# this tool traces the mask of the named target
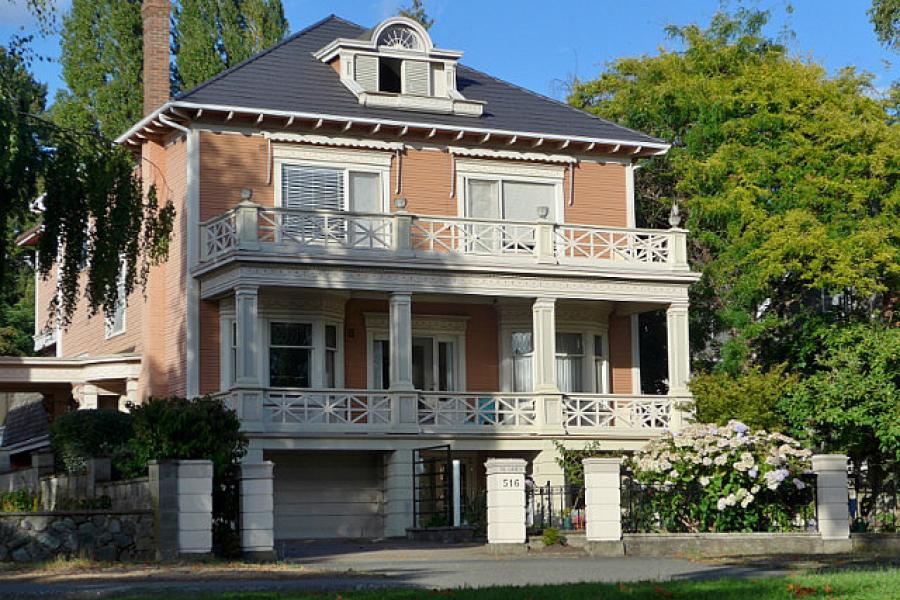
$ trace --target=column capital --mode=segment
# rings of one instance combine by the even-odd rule
[[[683,300],[678,300],[670,302],[666,309],[668,313],[669,312],[681,311],[685,311],[685,312],[689,310],[689,301],[686,299]]]
[[[533,302],[533,306],[535,309],[544,308],[554,308],[556,303],[556,298],[550,297],[536,297]]]
[[[240,284],[234,287],[234,291],[236,296],[242,296],[251,295],[256,296],[258,295],[259,287],[255,285],[245,284]]]

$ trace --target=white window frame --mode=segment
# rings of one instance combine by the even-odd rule
[[[468,202],[468,183],[469,179],[498,182],[498,212],[500,220],[504,220],[503,209],[503,182],[529,183],[553,185],[554,191],[553,222],[560,224],[564,222],[564,186],[565,166],[559,166],[518,164],[457,158],[456,163],[458,199],[458,216],[468,218],[466,209]],[[533,221],[538,223],[539,219],[536,214]]]
[[[284,165],[302,167],[334,169],[343,172],[343,180],[344,196],[342,200],[342,211],[349,211],[350,203],[350,172],[359,172],[379,174],[381,183],[381,213],[390,213],[390,193],[391,153],[354,150],[313,148],[288,144],[273,144],[273,181],[276,207],[284,207],[282,188],[282,170]]]
[[[311,387],[302,389],[343,389],[345,384],[344,351],[344,325],[341,320],[313,313],[284,314],[266,313],[259,316],[259,339],[260,346],[258,370],[260,374],[260,384],[270,388],[270,368],[269,357],[271,334],[271,322],[302,323],[312,324]],[[236,369],[231,342],[231,334],[235,321],[233,312],[220,316],[220,389],[227,390],[234,386]],[[336,327],[335,388],[325,388],[325,325],[330,325]]]
[[[105,339],[108,340],[124,334],[127,330],[127,298],[125,294],[125,271],[127,264],[124,258],[120,260],[120,266],[119,273],[117,277],[117,286],[118,296],[116,306],[116,311],[121,311],[121,319],[116,319],[104,318],[104,329]]]

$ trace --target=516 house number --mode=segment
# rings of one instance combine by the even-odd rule
[[[501,479],[501,486],[505,489],[518,488],[522,488],[522,479],[519,478],[507,477]]]

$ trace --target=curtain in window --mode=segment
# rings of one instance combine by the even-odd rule
[[[471,179],[467,181],[466,206],[466,216],[473,219],[496,220],[500,219],[499,206],[499,185],[497,181],[478,180]],[[486,254],[491,254],[495,252],[499,242],[490,226],[478,225],[468,225],[470,238],[468,245],[464,250],[469,253]]]
[[[533,338],[531,332],[512,332],[511,342],[513,362],[513,391],[518,392],[529,392],[533,391]]]
[[[556,354],[557,384],[560,391],[576,393],[583,391],[583,382],[582,373],[584,353],[581,334],[575,333],[556,333]]]
[[[511,181],[503,181],[503,216],[504,220],[530,222],[539,219],[539,208],[545,206],[548,210],[548,219],[552,221],[555,219],[555,188],[553,184],[534,183]]]

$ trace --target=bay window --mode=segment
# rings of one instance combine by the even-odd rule
[[[566,333],[556,332],[556,361],[557,385],[560,391],[576,393],[584,391],[582,371],[584,360],[584,354],[583,337],[581,333]]]
[[[531,331],[525,332],[512,332],[511,337],[512,367],[513,372],[512,377],[512,391],[519,392],[529,392],[533,391],[533,336]]]

